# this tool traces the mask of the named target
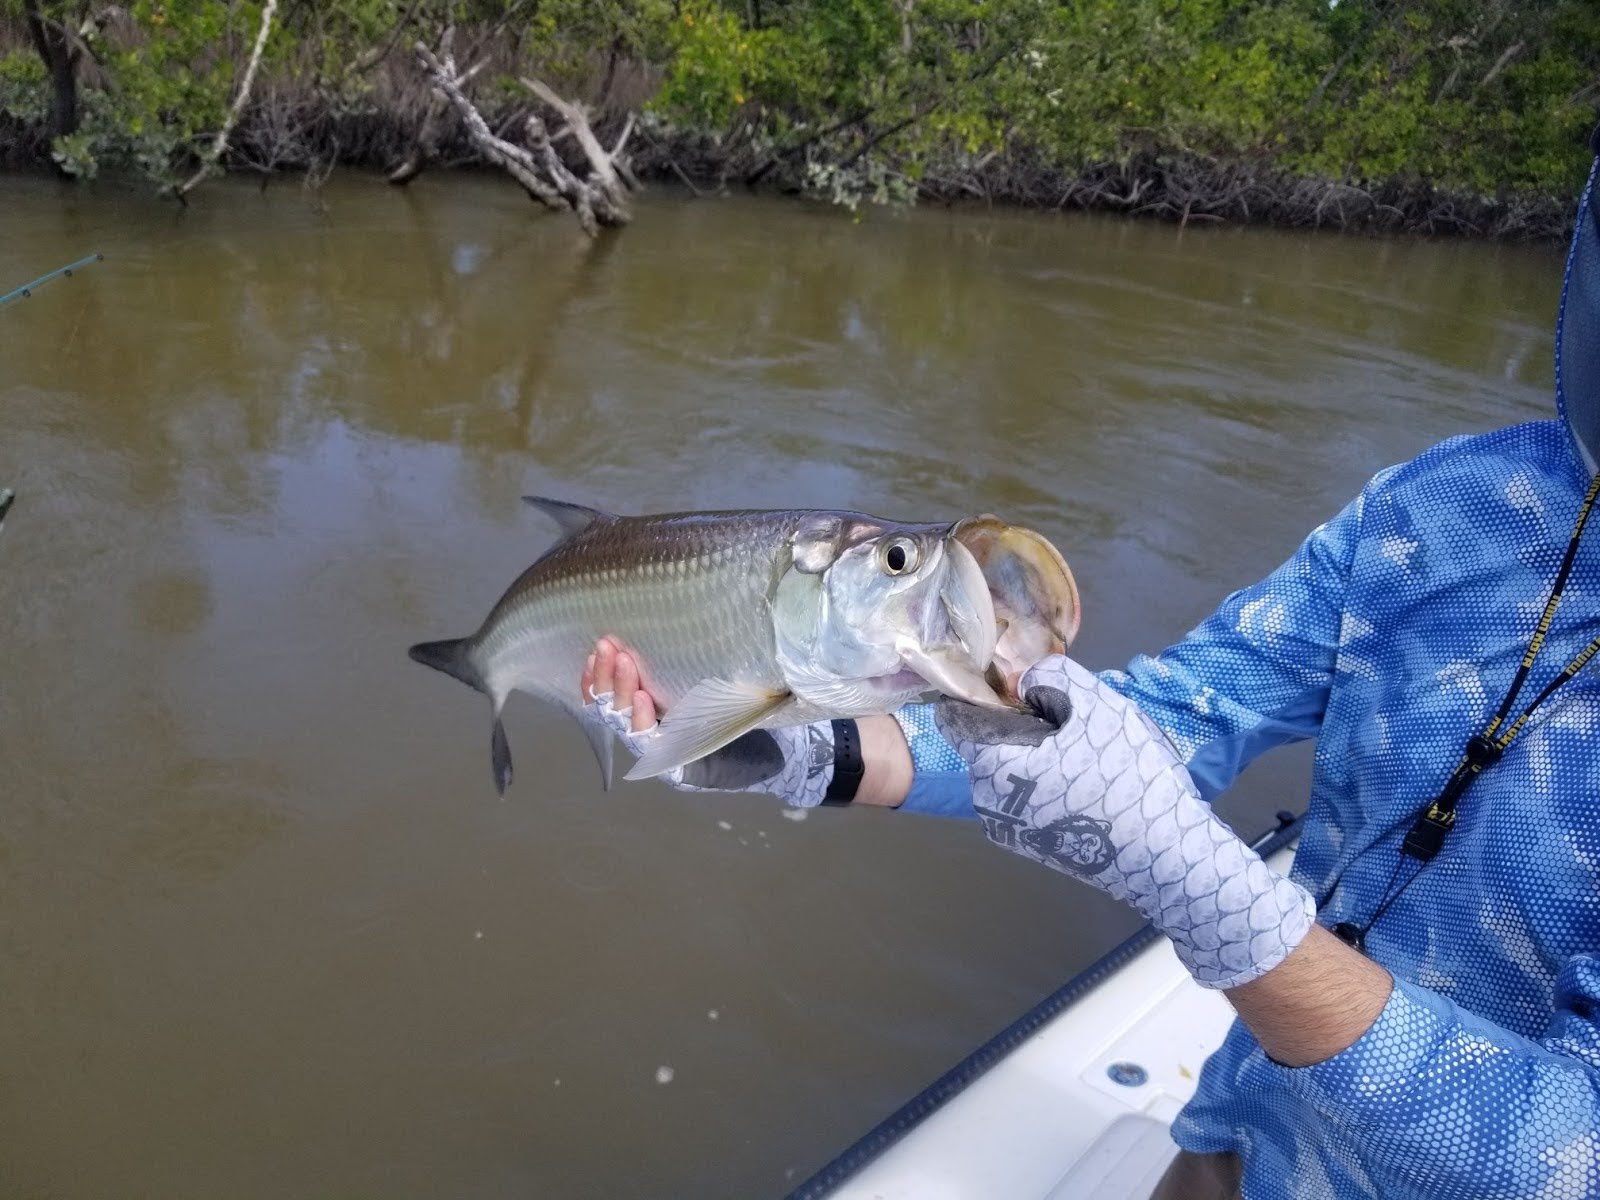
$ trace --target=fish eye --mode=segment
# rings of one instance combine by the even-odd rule
[[[897,576],[916,570],[920,556],[916,543],[907,538],[899,537],[886,542],[880,553],[880,563],[885,573],[892,576]]]

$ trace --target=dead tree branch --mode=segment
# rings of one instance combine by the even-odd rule
[[[260,25],[246,70],[235,98],[209,152],[203,156],[201,165],[187,181],[176,188],[176,195],[181,200],[217,166],[227,149],[229,137],[248,101],[280,0],[266,0],[262,10]]]
[[[415,52],[432,85],[456,111],[463,122],[473,146],[489,161],[505,169],[533,199],[558,210],[566,207],[558,193],[542,176],[540,166],[526,149],[495,136],[478,110],[464,94],[462,86],[473,72],[459,73],[449,48],[447,35],[438,57],[421,42],[415,44]]]
[[[607,152],[591,129],[583,105],[564,100],[540,80],[521,76],[521,83],[561,116],[583,151],[590,168],[589,184],[601,193],[601,199],[622,214],[621,219],[613,223],[620,224],[627,222],[626,190],[628,186],[617,170],[615,159],[626,141],[627,131],[619,138],[616,150]]]
[[[1477,90],[1481,90],[1491,84],[1517,55],[1526,47],[1524,42],[1518,41],[1507,47],[1478,83]]]
[[[530,116],[525,124],[529,146],[518,145],[495,134],[463,89],[477,68],[459,72],[451,50],[451,31],[446,30],[437,54],[419,41],[414,46],[417,59],[435,91],[445,99],[461,119],[474,148],[483,158],[507,171],[532,198],[553,209],[572,211],[587,234],[596,235],[600,227],[621,227],[632,218],[626,202],[625,164],[619,173],[619,161],[605,151],[594,134],[581,107],[566,101],[539,81],[524,79],[523,83],[567,121],[557,138],[570,131],[583,150],[589,165],[589,175],[580,178],[559,156],[541,118]]]

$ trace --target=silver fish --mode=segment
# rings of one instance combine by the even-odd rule
[[[1064,561],[1043,537],[985,515],[953,524],[904,524],[846,511],[802,510],[716,512],[623,517],[556,500],[524,497],[558,523],[564,536],[514,582],[471,637],[413,645],[410,656],[489,695],[493,710],[491,750],[495,784],[503,796],[513,771],[501,715],[509,694],[519,690],[557,704],[583,721],[609,787],[612,743],[604,727],[585,719],[575,693],[580,670],[598,638],[610,636],[628,646],[663,714],[659,733],[626,778],[653,777],[704,756],[751,730],[891,712],[908,702],[941,693],[991,707],[1016,705],[1015,680],[1030,661],[1070,643],[1078,622],[1077,591]]]

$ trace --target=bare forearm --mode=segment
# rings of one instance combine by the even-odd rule
[[[913,781],[913,766],[904,735],[897,721],[891,716],[873,716],[859,719],[858,724],[861,739],[864,774],[855,798],[856,804],[889,807],[897,807],[905,800]]]
[[[1321,1062],[1346,1050],[1371,1028],[1388,1001],[1394,981],[1387,971],[1319,926],[1315,926],[1281,964],[1258,978],[1224,993],[1269,1057],[1283,1065],[1295,1068]]]

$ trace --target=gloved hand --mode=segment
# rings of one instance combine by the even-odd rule
[[[835,763],[832,722],[824,721],[802,726],[752,731],[705,757],[656,778],[682,790],[766,793],[778,796],[793,807],[813,807],[820,804],[832,779]],[[639,687],[639,672],[630,655],[604,639],[587,662],[580,685],[587,714],[603,722],[625,742],[636,758],[658,728],[653,701]],[[620,696],[628,701],[619,707],[616,702]]]
[[[974,805],[988,837],[1006,848],[1081,879],[1132,905],[1174,942],[1179,957],[1202,986],[1230,989],[1264,974],[1288,956],[1314,924],[1315,903],[1307,891],[1271,869],[1202,803],[1180,758],[1156,726],[1132,703],[1073,661],[1057,655],[1038,664],[1023,677],[1021,691],[1037,715],[979,708],[957,701],[941,701],[935,712],[940,731],[970,765]]]

